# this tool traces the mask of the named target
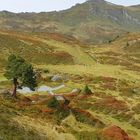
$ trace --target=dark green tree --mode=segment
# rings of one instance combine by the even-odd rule
[[[47,106],[51,108],[58,108],[60,104],[59,104],[58,100],[54,97],[52,97],[48,102]]]
[[[17,88],[19,84],[19,82],[22,86],[26,86],[28,87],[32,90],[34,90],[37,85],[35,72],[34,72],[33,68],[31,64],[25,61],[26,60],[19,56],[17,56],[12,54],[12,55],[9,56],[8,61],[6,68],[5,74],[4,75],[8,80],[12,80],[13,82],[13,91],[12,96],[15,97],[16,97]]]
[[[91,90],[88,86],[87,84],[84,89],[84,93],[87,94],[92,94],[92,91]]]

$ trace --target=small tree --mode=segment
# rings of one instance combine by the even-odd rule
[[[47,106],[51,108],[58,108],[60,104],[59,104],[58,100],[54,97],[52,97],[48,102]]]
[[[22,57],[18,56],[12,54],[12,55],[9,56],[8,61],[6,68],[6,71],[4,75],[7,79],[12,80],[13,80],[13,84],[14,86],[12,96],[15,97],[16,97],[17,87],[20,81],[22,86],[26,86],[30,88],[32,90],[34,90],[36,86],[37,86],[35,73],[31,64],[25,61]]]
[[[84,89],[84,93],[87,94],[92,94],[92,91],[91,90],[88,86],[87,84]]]

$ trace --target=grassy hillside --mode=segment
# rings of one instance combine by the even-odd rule
[[[125,7],[110,3],[103,0],[89,0],[84,3],[75,5],[69,9],[61,11],[34,13],[13,13],[6,11],[0,11],[0,140],[140,140],[140,63],[140,5]],[[36,89],[33,93],[26,92],[25,95],[18,90],[16,99],[11,97],[12,85],[12,81],[8,81],[4,76],[7,59],[10,54],[20,55],[32,64],[35,70],[37,78],[38,88],[45,85],[57,90],[43,92]],[[56,88],[62,85],[62,88],[58,89]],[[54,96],[50,94],[54,91]]]
[[[3,64],[1,63],[2,66],[4,64],[6,59],[9,54],[14,53],[15,53],[24,57],[28,60],[33,63],[40,64],[90,64],[94,63],[92,60],[92,59],[85,51],[79,43],[75,44],[75,40],[70,41],[72,42],[67,41],[67,39],[61,37],[61,35],[57,34],[57,39],[55,35],[52,36],[48,34],[43,34],[47,36],[46,37],[45,39],[43,36],[31,34],[21,34],[21,32],[18,33],[14,32],[5,32],[1,31],[0,34],[0,43],[1,53],[1,61]]]
[[[139,140],[140,136],[140,114],[139,110],[140,98],[140,90],[139,86],[140,82],[140,47],[139,42],[140,37],[139,33],[130,33],[124,34],[102,45],[85,45],[74,38],[60,34],[50,33],[26,33],[7,31],[0,31],[0,47],[1,51],[0,56],[0,113],[1,111],[0,120],[0,135],[3,140],[19,140],[23,139],[46,140],[88,140],[92,139],[99,140],[110,140],[113,135],[113,140],[122,140],[126,137],[130,140],[131,136],[135,140]],[[59,86],[61,84],[65,84],[65,87],[54,92],[63,96],[71,102],[67,105],[63,104],[63,103],[56,107],[50,107],[50,102],[52,102],[52,97],[46,92],[37,92],[30,94],[18,94],[18,99],[12,99],[8,91],[11,91],[12,86],[10,81],[8,81],[3,75],[7,57],[12,53],[19,54],[33,64],[36,70],[38,70],[40,74],[38,81],[39,86],[42,85],[47,85],[51,87]],[[84,89],[87,84],[93,93],[94,94],[87,95]],[[61,76],[60,80],[54,82],[50,80],[56,74]],[[45,73],[47,69],[50,73]]]

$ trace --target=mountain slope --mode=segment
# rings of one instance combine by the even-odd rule
[[[131,31],[140,31],[140,15],[139,13],[140,9],[139,5],[137,6],[125,7],[117,5],[107,2],[103,0],[89,0],[82,4],[78,4],[67,10],[56,12],[57,11],[45,13],[47,12],[35,13],[18,13],[18,14],[5,11],[0,12],[0,29],[5,29],[35,32],[56,32],[58,33],[70,35],[75,37],[79,40],[90,43],[101,43],[115,37],[120,34],[124,32]]]
[[[4,66],[5,63],[8,56],[12,53],[17,54],[25,58],[29,61],[36,64],[93,64],[94,62],[92,58],[85,51],[82,45],[73,38],[70,38],[66,36],[65,37],[60,34],[42,34],[44,35],[36,34],[31,34],[18,32],[4,31],[0,31],[0,51],[1,49],[0,58],[0,66]]]

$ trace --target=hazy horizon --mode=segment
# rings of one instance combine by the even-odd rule
[[[24,0],[24,2],[22,2],[18,0],[2,0],[2,1],[0,5],[0,11],[6,11],[4,10],[17,13],[22,12],[43,12],[58,11],[67,9],[73,6],[78,3],[82,3],[86,1],[87,0],[57,0],[57,3],[56,0],[50,0],[52,1],[44,0],[35,0],[37,1],[31,0]],[[109,2],[120,5],[128,6],[140,4],[140,1],[138,0],[107,0]]]

